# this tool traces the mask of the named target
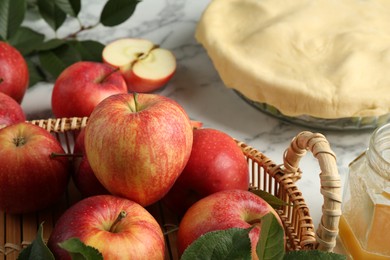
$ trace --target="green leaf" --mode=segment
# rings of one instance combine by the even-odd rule
[[[45,36],[27,27],[20,27],[14,35],[9,39],[9,43],[19,50],[23,56],[27,55],[38,49],[42,44],[44,40]]]
[[[109,0],[105,5],[103,8],[100,18],[100,22],[105,26],[115,26],[122,23],[132,16],[138,3],[142,1],[138,0]]]
[[[67,41],[62,39],[55,38],[50,40],[46,42],[45,42],[40,46],[39,51],[51,50],[61,46],[67,43]]]
[[[24,19],[25,14],[26,10],[26,4],[25,0],[0,0],[0,35],[3,40],[7,40],[14,35],[20,26]]]
[[[214,259],[227,259],[231,260],[238,259],[246,259],[251,260],[251,243],[248,234],[252,228],[247,229],[235,228],[231,228],[231,229],[216,231],[209,232],[200,237],[189,246],[184,252],[180,260],[193,260],[197,259],[201,260]]]
[[[77,17],[78,13],[80,12],[81,6],[81,0],[54,0],[56,5],[64,12],[69,15],[73,17]]]
[[[64,69],[76,62],[80,61],[81,59],[80,55],[76,49],[69,44],[64,44],[57,48],[52,50],[44,51],[39,53],[39,58],[42,68],[52,76],[54,80],[59,76]]]
[[[54,31],[58,31],[56,30],[62,25],[66,18],[66,13],[61,10],[55,3],[55,1],[51,0],[37,0],[37,3],[39,11],[42,17]]]
[[[33,62],[32,60],[28,59],[26,59],[27,65],[28,65],[29,75],[29,87],[34,85],[39,82],[46,81],[45,75],[43,74],[38,65]]]
[[[73,260],[83,259],[88,260],[103,260],[103,257],[101,253],[96,249],[90,246],[85,245],[80,239],[76,238],[71,238],[59,244],[60,247],[68,251],[70,254]]]
[[[279,259],[283,259],[284,253],[284,232],[283,228],[273,213],[268,213],[261,218],[261,229],[260,238],[256,250],[257,254],[259,258],[264,260],[269,259],[275,260]]]
[[[345,260],[348,258],[344,255],[316,250],[301,250],[299,251],[291,251],[287,253],[286,254],[284,258],[286,260],[310,260],[314,259],[319,260]]]
[[[281,206],[294,206],[291,204],[289,204],[275,196],[267,192],[262,190],[257,189],[255,190],[249,190],[253,193],[260,197],[264,200],[274,208],[278,208]]]
[[[21,251],[17,259],[20,260],[26,260],[30,259],[39,260],[55,260],[55,259],[52,253],[46,245],[43,240],[43,223],[41,223],[39,227],[37,235],[34,241],[27,247]]]
[[[85,61],[89,61],[102,62],[102,53],[105,46],[105,45],[99,42],[91,40],[86,40],[84,41],[76,41],[72,42],[73,46],[77,49],[81,56],[81,59]]]

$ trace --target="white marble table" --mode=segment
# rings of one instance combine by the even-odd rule
[[[194,31],[198,21],[209,0],[143,0],[138,6],[133,16],[123,24],[113,28],[99,27],[80,35],[80,38],[100,40],[103,44],[122,37],[138,37],[148,39],[166,48],[173,50],[178,62],[178,66],[176,74],[166,87],[157,93],[167,96],[179,102],[186,110],[192,119],[202,121],[204,126],[221,130],[259,150],[278,163],[282,163],[282,155],[293,137],[303,130],[314,130],[282,122],[260,112],[246,103],[231,90],[225,87],[202,46],[198,44],[194,38]],[[348,171],[348,164],[366,148],[371,131],[356,132],[316,131],[322,133],[326,136],[338,158],[338,167],[343,183]],[[298,185],[309,207],[316,227],[321,217],[321,207],[323,199],[320,193],[319,175],[319,166],[314,157],[309,154],[301,162],[301,168],[304,174]],[[28,90],[22,104],[30,120],[50,117],[52,83],[39,83]],[[87,24],[92,24],[96,22],[104,1],[83,1],[80,19]],[[67,31],[71,31],[73,24],[69,23],[58,35],[66,35]],[[32,26],[41,27],[41,23],[35,21]],[[52,31],[47,34],[52,37]]]

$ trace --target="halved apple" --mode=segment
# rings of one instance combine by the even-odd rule
[[[171,78],[176,70],[176,59],[172,52],[166,49],[161,48],[150,41],[143,39],[127,38],[117,40],[106,45],[102,54],[104,62],[114,67],[119,68],[126,81],[129,92],[137,92],[144,93],[154,91],[164,86]]]

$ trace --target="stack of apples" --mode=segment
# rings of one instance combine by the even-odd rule
[[[74,158],[70,161],[65,157],[52,155],[65,153],[59,141],[44,129],[25,122],[8,121],[6,127],[0,130],[0,210],[14,215],[44,209],[56,202],[65,191],[71,177],[84,198],[65,211],[56,224],[48,242],[49,247],[57,259],[71,259],[70,254],[59,245],[66,240],[76,237],[86,244],[99,250],[104,258],[127,259],[131,258],[164,259],[166,246],[161,226],[147,210],[150,205],[161,202],[182,219],[179,227],[177,247],[180,255],[194,241],[206,232],[236,227],[244,228],[254,226],[250,234],[253,249],[260,238],[261,217],[270,212],[279,218],[270,205],[257,196],[248,191],[249,185],[248,165],[245,157],[233,138],[224,132],[209,128],[198,128],[202,124],[190,120],[184,108],[170,98],[154,93],[140,93],[153,91],[164,85],[174,73],[176,66],[174,55],[148,41],[140,39],[122,39],[108,45],[103,53],[104,63],[79,62],[67,68],[56,81],[53,89],[52,102],[53,114],[57,117],[89,116],[87,125],[78,134],[74,148]],[[257,257],[254,249],[253,258]]]
[[[145,214],[147,207],[157,202],[162,202],[182,219],[178,234],[178,251],[181,255],[189,245],[206,232],[236,227],[242,228],[255,227],[250,234],[253,249],[258,243],[261,227],[260,218],[270,212],[279,218],[271,206],[259,197],[248,191],[249,185],[248,165],[245,157],[233,138],[224,132],[209,128],[195,128],[185,111],[178,103],[166,97],[155,94],[133,94],[129,93],[110,96],[97,105],[90,116],[86,127],[77,138],[76,146],[83,157],[75,165],[74,178],[76,185],[86,198],[67,210],[57,223],[48,243],[55,255],[65,259],[67,254],[58,244],[73,237],[78,237],[86,244],[96,248],[106,256],[127,258],[141,255],[151,259],[164,259],[165,242],[161,230],[152,216],[140,218],[138,214]],[[136,203],[137,211],[130,213],[123,204]],[[120,217],[124,209],[127,213],[125,217]],[[129,242],[137,249],[128,247]],[[142,247],[136,243],[141,240]],[[129,250],[118,250],[125,247]]]

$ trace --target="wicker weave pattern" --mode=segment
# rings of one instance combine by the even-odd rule
[[[294,207],[284,206],[278,212],[284,225],[286,236],[286,250],[318,249],[326,251],[332,251],[335,245],[338,232],[338,223],[341,212],[341,187],[340,179],[336,165],[336,158],[330,147],[328,142],[323,135],[309,132],[302,132],[295,137],[284,153],[282,165],[277,165],[264,154],[242,142],[235,140],[247,159],[251,184],[251,189],[260,189],[268,192],[280,198]],[[44,234],[44,240],[47,240],[56,220],[65,209],[81,198],[71,183],[63,200],[53,207],[44,211],[20,216],[12,216],[0,211],[0,230],[4,235],[0,240],[0,256],[6,259],[16,259],[20,250],[28,245],[35,237],[38,226],[43,220],[45,221]],[[324,197],[323,212],[321,222],[316,232],[307,206],[301,192],[295,183],[300,178],[302,173],[299,167],[299,161],[305,155],[307,151],[311,151],[318,160],[321,171],[320,175],[321,183],[321,193]],[[49,131],[60,140],[67,152],[71,154],[73,144],[77,134],[87,123],[88,118],[64,118],[60,119],[54,119],[34,120],[30,122]],[[178,219],[160,205],[155,208],[151,208],[156,218],[161,224],[164,231],[172,230],[172,226],[178,225]],[[175,247],[176,233],[171,233],[166,236],[167,244],[167,259],[178,259]]]

